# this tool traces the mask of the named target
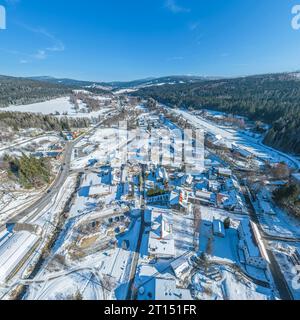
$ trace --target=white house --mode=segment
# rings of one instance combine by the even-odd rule
[[[187,175],[186,182],[186,184],[191,185],[194,179],[192,175],[188,174],[190,175]]]
[[[220,167],[219,169],[218,167],[218,174],[221,176],[227,177],[231,177],[232,175],[232,171],[230,169],[226,168],[224,168]]]
[[[175,242],[173,236],[173,226],[170,220],[170,218],[166,217],[165,213],[162,211],[154,209],[151,214],[151,230],[149,234],[148,251],[150,255],[156,258],[163,258],[167,259],[175,257]]]

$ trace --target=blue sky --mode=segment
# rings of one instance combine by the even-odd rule
[[[154,76],[189,74],[193,75],[232,76],[262,73],[287,71],[300,69],[300,31],[292,30],[291,23],[293,5],[300,4],[299,0],[110,0],[0,0],[0,4],[5,6],[7,13],[7,30],[0,30],[0,73],[19,76],[46,75],[98,81],[129,80]]]

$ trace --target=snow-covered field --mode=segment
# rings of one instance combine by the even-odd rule
[[[70,97],[63,97],[43,102],[25,105],[13,106],[8,107],[5,111],[18,112],[23,112],[40,113],[46,115],[59,113],[60,117],[66,115],[69,117],[84,118],[91,118],[100,116],[105,114],[112,110],[111,108],[107,107],[101,109],[101,110],[93,112],[88,112],[87,107],[83,103],[79,103],[79,107],[80,109],[78,113],[74,108],[74,106],[70,101]]]
[[[89,269],[85,270],[84,269],[79,271],[75,271],[69,274],[65,273],[55,276],[51,276],[55,278],[53,279],[44,281],[41,279],[38,284],[33,284],[30,288],[29,293],[26,299],[31,300],[64,300],[68,299],[71,300],[76,299],[76,293],[79,292],[83,300],[103,300],[104,296],[101,282]]]
[[[126,292],[122,286],[124,279],[125,271],[130,254],[130,252],[120,249],[113,249],[91,255],[80,262],[80,265],[71,267],[68,271],[68,269],[52,273],[46,271],[39,274],[31,284],[26,299],[31,300],[72,300],[76,299],[75,294],[79,292],[83,300],[100,300],[115,299],[117,294],[121,299]],[[111,283],[117,287],[110,287]]]
[[[115,95],[130,93],[135,92],[139,89],[133,89],[127,88],[129,89],[121,89],[114,92],[114,94],[117,94]]]
[[[60,137],[58,135],[54,134],[44,134],[46,135],[39,136],[39,137],[21,140],[20,142],[14,142],[9,145],[3,146],[0,150],[0,157],[6,154],[12,154],[16,156],[21,156],[22,152],[26,153],[26,148],[31,147],[34,151],[38,151],[42,150],[44,151],[49,150],[48,148],[52,145],[60,141]]]
[[[59,98],[43,102],[25,105],[11,106],[5,110],[13,112],[24,112],[41,113],[46,115],[49,114],[56,114],[54,113],[58,112],[61,114],[65,112],[71,113],[74,112],[73,106],[70,102],[69,97],[61,97],[63,98]]]

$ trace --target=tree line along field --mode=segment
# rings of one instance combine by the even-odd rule
[[[152,98],[171,107],[202,109],[206,108],[229,113],[245,116],[254,121],[263,121],[273,126],[266,136],[264,142],[269,145],[280,149],[284,151],[300,154],[300,79],[293,74],[284,73],[286,74],[272,74],[231,79],[200,81],[195,83],[166,85],[143,88],[131,94],[148,98]]]
[[[70,94],[71,90],[69,87],[61,85],[32,80],[23,78],[19,78],[4,76],[0,76],[0,108],[7,107],[11,105],[26,104],[38,102],[43,101],[57,97]]]
[[[71,118],[64,116],[59,118],[51,115],[46,115],[29,113],[15,112],[0,112],[0,128],[10,128],[16,131],[21,130],[19,129],[36,128],[41,129],[45,131],[58,131],[69,130],[72,128],[86,128],[91,124],[91,120],[88,118]]]
[[[72,119],[67,117],[60,117],[60,118],[49,115],[36,114],[23,112],[10,112],[8,107],[11,105],[27,104],[50,100],[55,98],[72,94],[72,89],[64,85],[22,78],[9,77],[5,76],[0,76],[0,128],[10,128],[16,130],[31,128],[38,128],[47,131],[53,131],[70,130],[70,128],[81,128],[88,127],[91,122],[89,118],[76,118]]]

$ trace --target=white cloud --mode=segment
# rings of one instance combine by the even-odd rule
[[[45,60],[47,57],[46,51],[44,50],[38,50],[37,53],[36,53],[31,56],[35,59],[40,60]]]
[[[23,53],[16,51],[10,51],[14,54],[18,55],[22,58],[18,61],[23,64],[32,62],[34,60],[45,60],[51,52],[62,52],[65,50],[65,46],[63,42],[45,29],[43,28],[34,28],[27,25],[18,23],[19,26],[28,31],[36,34],[40,35],[45,38],[48,39],[49,43],[50,43],[48,47],[40,48],[35,52],[33,53]]]
[[[48,47],[42,50],[48,51],[57,52],[59,52],[66,50],[65,49],[64,43],[53,35],[54,34],[49,33],[46,29],[42,28],[33,28],[27,25],[23,24],[19,24],[20,26],[29,31],[33,33],[39,34],[45,37],[50,41],[51,41],[51,46]]]
[[[165,0],[165,7],[173,13],[187,13],[191,11],[189,8],[186,8],[181,6],[177,4],[175,0]]]
[[[196,28],[197,30],[200,24],[199,22],[191,22],[189,25],[189,29],[192,31],[196,30]]]

